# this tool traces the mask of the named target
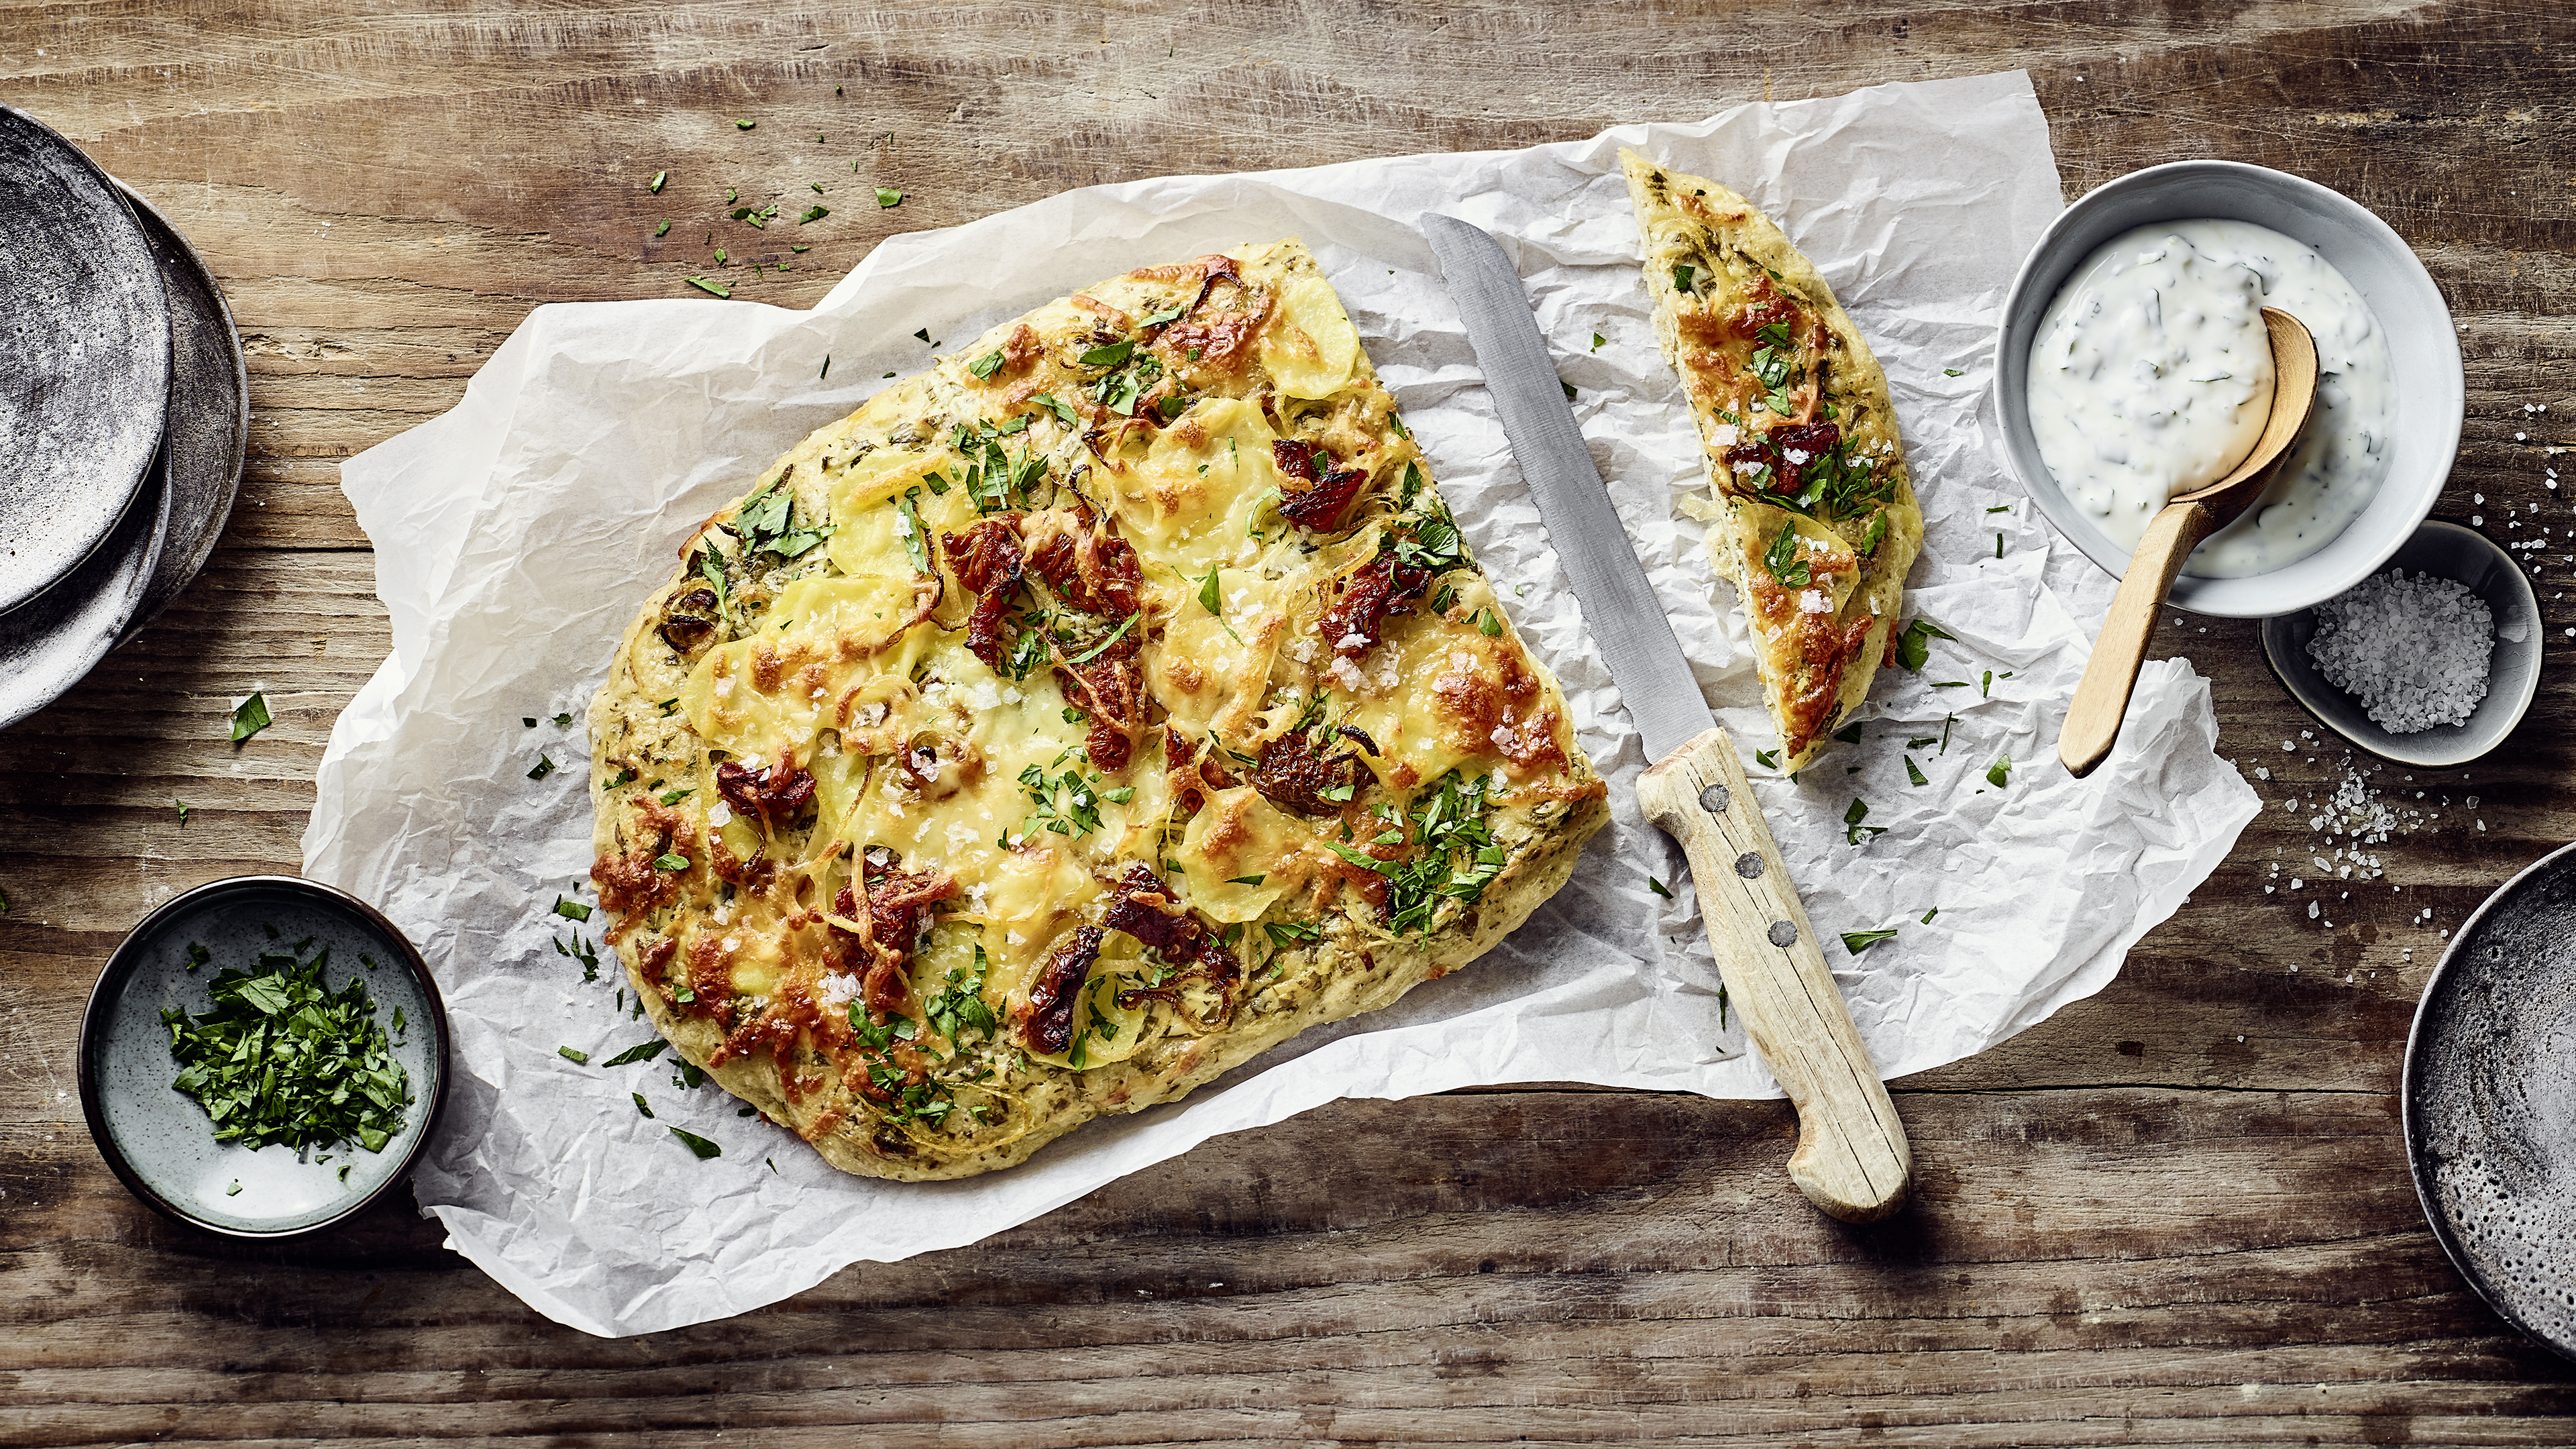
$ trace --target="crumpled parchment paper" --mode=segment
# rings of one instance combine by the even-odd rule
[[[1829,958],[1876,1060],[1891,1078],[1972,1054],[2105,985],[2132,944],[2206,878],[2258,804],[2214,746],[2210,690],[2181,660],[2148,666],[2113,760],[2081,783],[2056,764],[2052,742],[2113,583],[2049,533],[2002,469],[1988,393],[1991,323],[2017,262],[2061,204],[2045,123],[2025,76],[2010,74],[1735,109],[1699,125],[1624,126],[1587,141],[1518,151],[1407,157],[1258,175],[1163,178],[1073,192],[950,230],[886,240],[811,313],[693,299],[539,307],[475,377],[457,409],[349,461],[343,483],[372,539],[396,648],[334,728],[305,845],[306,871],[380,904],[425,949],[454,1020],[456,1090],[415,1188],[459,1250],[544,1314],[597,1335],[626,1335],[718,1318],[785,1298],[847,1265],[975,1242],[1205,1140],[1347,1096],[1400,1097],[1474,1084],[1558,1079],[1749,1098],[1777,1091],[1729,1016],[1677,850],[1635,812],[1641,751],[1511,459],[1416,218],[1443,209],[1494,231],[1517,260],[1623,517],[1710,699],[1747,754],[1774,746],[1731,590],[1715,583],[1681,499],[1705,479],[1678,385],[1653,341],[1617,146],[1726,181],[1773,214],[1820,267],[1887,365],[1929,531],[1907,606],[1950,632],[1921,673],[1882,672],[1862,735],[1792,781],[1745,761],[1819,931],[1899,927],[1894,940]],[[1618,811],[1566,889],[1489,957],[1373,1016],[1308,1034],[1179,1103],[1088,1126],[1014,1171],[953,1184],[901,1185],[845,1177],[711,1086],[682,1090],[671,1061],[604,1067],[650,1029],[617,1008],[614,958],[594,983],[553,942],[599,934],[548,909],[558,896],[585,901],[590,832],[581,714],[631,613],[670,573],[682,538],[797,440],[931,357],[1001,319],[1127,268],[1298,234],[1323,261],[1519,630],[1560,678]],[[1856,798],[1883,834],[1850,844],[1844,817]],[[675,1124],[722,1145],[703,1162],[669,1134]]]

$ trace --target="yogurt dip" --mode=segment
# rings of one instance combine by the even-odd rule
[[[2037,446],[2061,489],[2122,548],[2134,550],[2148,522],[2170,497],[2214,484],[2250,452],[2267,418],[2273,383],[2269,344],[2259,309],[2277,306],[2301,320],[2314,336],[2321,369],[2315,409],[2284,465],[2251,508],[2192,552],[2184,573],[2226,579],[2267,572],[2306,557],[2332,541],[2371,501],[2387,471],[2395,406],[2387,341],[2366,303],[2346,279],[2308,247],[2280,233],[2242,221],[2210,219],[2148,225],[2113,238],[2076,268],[2043,315],[2029,359],[2028,404]]]

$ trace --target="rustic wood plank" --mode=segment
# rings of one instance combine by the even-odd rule
[[[2564,127],[2576,18],[2507,0],[2299,3],[1604,4],[1058,4],[879,7],[634,0],[570,9],[0,0],[0,96],[66,130],[173,216],[222,276],[246,337],[255,417],[244,499],[205,580],[63,703],[0,738],[0,1443],[584,1439],[703,1444],[711,1428],[788,1442],[1148,1444],[1234,1441],[2526,1444],[2576,1439],[2576,1370],[2506,1331],[2450,1271],[2412,1201],[2392,1111],[2412,1005],[2445,938],[2497,881],[2576,832],[2566,673],[2576,511],[2544,477],[2541,444],[2576,445],[2576,200]],[[2355,194],[2414,243],[2461,320],[2470,397],[2460,462],[2437,514],[2538,549],[2553,654],[2530,725],[2470,770],[2364,777],[2423,816],[2365,848],[2386,875],[2304,914],[2341,840],[2310,823],[2364,760],[2324,747],[2263,666],[2250,624],[2182,619],[2157,640],[2213,678],[2225,752],[2253,772],[2266,809],[2219,871],[2099,996],[1980,1056],[1896,1085],[1923,1170],[1917,1207],[1869,1231],[1819,1220],[1785,1186],[1786,1109],[1639,1094],[1502,1088],[1403,1104],[1341,1103],[1142,1173],[978,1248],[860,1269],[734,1322],[604,1344],[542,1322],[395,1209],[294,1247],[213,1243],[153,1218],[103,1171],[71,1096],[70,1048],[89,981],[126,924],[198,880],[293,865],[328,727],[388,645],[365,540],[336,485],[340,461],[443,410],[534,304],[682,295],[721,239],[739,295],[804,307],[880,240],[1102,181],[1576,138],[1610,124],[2020,65],[2032,68],[2070,194],[2151,162],[2215,153],[2286,167]],[[720,218],[727,189],[788,211],[813,180],[832,216],[759,234]],[[261,686],[278,723],[236,751],[224,712]]]

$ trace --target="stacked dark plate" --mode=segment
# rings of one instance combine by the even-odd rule
[[[203,565],[228,517],[237,490],[247,437],[246,380],[240,343],[219,287],[198,256],[157,211],[96,166],[74,145],[21,111],[0,105],[0,274],[8,277],[9,302],[0,309],[0,728],[14,724],[62,695],[181,591]]]

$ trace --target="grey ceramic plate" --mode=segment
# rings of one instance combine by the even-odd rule
[[[2403,1117],[2410,1167],[2426,1215],[2455,1265],[2492,1307],[2526,1334],[2576,1359],[2576,845],[2547,856],[2499,888],[2458,931],[2425,990],[2410,1034],[2403,1078]]]
[[[291,877],[254,876],[214,882],[181,895],[147,916],[113,953],[91,997],[81,1030],[79,1086],[91,1133],[113,1171],[144,1202],[181,1221],[234,1237],[282,1237],[317,1230],[356,1214],[402,1181],[435,1127],[447,1086],[448,1034],[441,1000],[416,950],[378,912],[338,890]],[[166,1007],[201,1014],[212,1006],[207,984],[223,968],[254,969],[258,954],[307,939],[329,950],[323,983],[336,990],[353,977],[364,980],[389,1033],[398,1009],[406,1029],[393,1034],[392,1054],[408,1075],[414,1099],[403,1128],[379,1153],[350,1148],[329,1152],[330,1162],[311,1161],[280,1144],[254,1150],[215,1141],[211,1121],[195,1100],[172,1089],[176,1068],[161,1013]],[[190,944],[204,944],[211,960],[189,971]]]
[[[120,181],[119,186],[150,238],[171,308],[173,366],[167,405],[165,463],[170,502],[161,551],[140,605],[121,636],[131,638],[193,580],[212,551],[233,507],[244,465],[248,418],[245,362],[237,330],[218,284],[200,257],[156,209]]]
[[[56,586],[0,617],[0,729],[30,716],[75,686],[112,650],[130,621],[141,611],[158,569],[173,495],[161,460],[111,536]]]
[[[2457,767],[2489,753],[2519,725],[2535,695],[2542,657],[2542,620],[2530,582],[2508,554],[2483,535],[2454,523],[2425,522],[2376,572],[2393,567],[2462,582],[2488,604],[2496,629],[2487,694],[2464,725],[2437,725],[2412,734],[2393,734],[2371,721],[2357,700],[2326,681],[2306,652],[2317,625],[2312,608],[2264,620],[2260,631],[2265,657],[2289,693],[2320,722],[2356,745],[2398,763],[2433,768]]]
[[[145,231],[110,180],[79,149],[23,112],[0,105],[0,274],[8,277],[9,304],[0,310],[0,612],[12,611],[65,579],[113,534],[146,481],[162,435],[171,369],[170,309]]]

